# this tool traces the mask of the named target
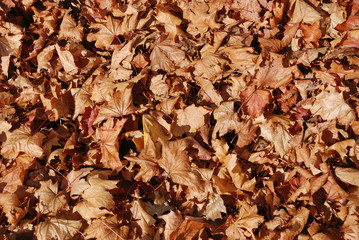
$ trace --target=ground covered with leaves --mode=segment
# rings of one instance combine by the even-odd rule
[[[0,54],[1,58],[0,93],[0,205],[1,239],[281,239],[341,240],[359,239],[359,148],[356,143],[359,135],[358,105],[359,53],[359,1],[279,0],[194,0],[190,1],[142,0],[117,1],[113,0],[3,0],[0,4]]]

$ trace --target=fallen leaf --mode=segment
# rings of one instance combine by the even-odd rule
[[[72,220],[57,218],[52,218],[44,222],[40,222],[38,226],[36,228],[36,236],[39,240],[56,239],[61,239],[65,240],[72,239],[79,231],[82,225],[81,221],[79,220]]]
[[[27,126],[23,125],[21,127],[15,130],[7,136],[7,140],[2,144],[1,154],[5,157],[10,159],[14,159],[22,152],[26,153],[32,156],[39,158],[43,155],[42,142],[45,137],[42,133],[38,132],[32,135],[31,129]]]
[[[159,165],[163,168],[172,180],[173,182],[187,186],[196,191],[202,192],[204,189],[203,179],[191,169],[188,155],[186,151],[187,145],[186,141],[182,139],[182,140],[163,142],[162,145],[162,158],[158,161]]]

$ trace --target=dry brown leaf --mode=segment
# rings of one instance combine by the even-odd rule
[[[201,127],[206,124],[205,120],[207,115],[211,112],[211,109],[210,109],[206,107],[197,107],[193,104],[183,109],[179,109],[174,112],[176,113],[172,127],[173,134],[177,135],[175,136],[180,136],[184,133],[196,133],[197,130]]]
[[[180,139],[180,140],[164,142],[162,143],[163,147],[162,148],[162,158],[158,161],[159,165],[163,168],[172,180],[173,182],[184,185],[189,187],[195,191],[200,191],[201,193],[204,189],[204,184],[203,180],[200,175],[194,172],[191,168],[188,155],[186,150],[187,144],[184,139]]]
[[[241,97],[242,96],[244,100],[243,104],[245,104],[245,105],[244,109],[247,111],[251,118],[255,118],[259,116],[263,113],[265,108],[270,101],[271,99],[271,94],[269,91],[265,90],[255,90],[253,87],[249,86],[246,90],[241,93]]]
[[[344,182],[355,186],[359,186],[359,170],[352,168],[346,168],[339,167],[335,168],[335,174],[340,180]]]
[[[102,22],[96,23],[91,23],[90,28],[98,29],[100,30],[96,33],[91,33],[87,35],[88,42],[89,41],[96,41],[95,45],[96,47],[101,49],[112,50],[116,48],[116,45],[119,45],[121,41],[118,37],[120,35],[124,33],[124,32],[121,26],[121,21],[110,16],[107,16]]]
[[[70,39],[74,41],[75,42],[80,42],[82,39],[84,35],[83,31],[83,27],[81,25],[77,25],[76,23],[68,11],[63,18],[60,26],[59,37],[61,39]]]
[[[169,72],[173,71],[177,65],[181,64],[182,61],[185,60],[185,52],[180,49],[181,45],[177,43],[174,42],[165,36],[161,36],[161,37],[156,43],[152,52],[150,56],[151,64],[151,69],[155,71],[159,70],[163,70]]]
[[[114,93],[113,96],[110,101],[100,106],[100,109],[96,119],[93,124],[97,124],[106,119],[109,119],[115,117],[122,117],[133,113],[138,109],[133,105],[132,86],[130,85],[121,90],[119,90]]]
[[[37,132],[38,133],[33,134],[28,126],[22,125],[21,127],[15,130],[7,136],[7,140],[2,145],[1,153],[5,158],[14,159],[22,152],[26,153],[34,157],[40,158],[43,154],[42,143],[45,136],[41,133]]]
[[[66,209],[66,207],[68,203],[65,195],[59,193],[58,183],[57,182],[53,183],[52,180],[46,180],[48,181],[44,181],[40,182],[41,186],[34,194],[39,200],[37,211],[38,211],[43,214],[55,215],[61,210]]]
[[[344,101],[343,93],[339,93],[334,87],[328,87],[327,90],[329,91],[322,91],[318,96],[317,94],[316,99],[313,105],[309,107],[304,108],[310,109],[311,113],[315,115],[319,115],[325,120],[337,120],[341,124],[346,125],[353,121],[355,118],[353,109]]]
[[[96,137],[100,140],[100,146],[102,155],[101,162],[105,168],[109,168],[115,171],[120,171],[122,168],[122,164],[119,157],[119,144],[118,137],[121,131],[127,120],[126,117],[116,122],[112,117],[106,121],[102,127],[97,129],[96,133]]]
[[[108,180],[108,176],[112,175],[114,173],[110,171],[101,171],[97,170],[92,172],[88,175],[87,180],[90,185],[83,193],[81,196],[82,197],[82,201],[76,204],[77,205],[73,208],[73,212],[78,212],[85,220],[89,221],[93,219],[99,218],[108,214],[112,214],[111,210],[115,207],[115,203],[112,194],[108,191],[117,187],[116,185],[118,181],[114,180]]]
[[[160,216],[159,218],[163,219],[166,223],[164,232],[164,236],[166,240],[168,240],[172,239],[171,236],[172,233],[178,229],[181,225],[183,221],[183,218],[181,214],[178,210],[174,211],[171,210],[168,214]]]
[[[82,225],[81,221],[79,220],[71,220],[59,218],[50,218],[50,219],[44,222],[40,222],[38,226],[36,228],[36,235],[37,239],[42,240],[55,239],[59,239],[68,240],[73,238],[79,231]]]
[[[120,225],[121,223],[117,218],[116,216],[112,216],[104,219],[96,219],[92,221],[90,225],[86,228],[84,234],[86,237],[86,239],[91,239],[93,238],[107,240],[121,240],[128,239],[127,235],[128,227],[124,225]]]

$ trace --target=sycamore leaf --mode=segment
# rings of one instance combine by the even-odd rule
[[[226,235],[231,239],[246,239],[249,237],[253,237],[254,240],[255,238],[253,231],[254,229],[258,228],[259,224],[263,222],[264,221],[264,217],[258,214],[257,206],[255,205],[252,206],[247,203],[248,202],[242,201],[239,203],[240,209],[237,218],[234,223],[229,226],[226,230]]]
[[[38,208],[37,208],[40,213],[45,214],[49,214],[56,215],[59,210],[64,209],[67,204],[67,201],[65,195],[59,194],[58,187],[58,182],[52,183],[52,180],[46,180],[48,181],[44,181],[40,182],[41,186],[35,193],[35,197],[39,198]]]
[[[39,224],[36,228],[36,235],[37,239],[42,240],[57,239],[61,239],[65,240],[72,239],[76,233],[78,233],[82,225],[81,221],[79,220],[71,220],[59,218],[50,218],[50,219],[44,222],[39,223]]]
[[[204,184],[202,179],[199,174],[195,174],[195,172],[191,170],[188,154],[186,150],[187,146],[186,140],[181,139],[175,141],[163,142],[162,157],[159,161],[159,165],[163,168],[172,180],[173,182],[187,186],[193,189],[193,190],[202,192],[204,189]]]
[[[197,130],[201,127],[206,124],[205,121],[206,115],[210,113],[211,109],[200,106],[202,107],[197,107],[193,104],[183,109],[176,110],[175,121],[172,127],[173,133],[178,136],[188,132],[191,133],[196,133]]]
[[[22,125],[21,127],[15,130],[7,136],[7,140],[2,144],[1,154],[5,157],[11,159],[15,158],[22,152],[26,153],[32,156],[39,158],[43,155],[42,142],[45,136],[41,133],[32,134],[31,130],[28,126]]]

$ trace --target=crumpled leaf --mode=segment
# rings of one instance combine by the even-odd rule
[[[5,214],[8,223],[14,226],[16,226],[20,220],[24,217],[27,211],[27,209],[23,207],[21,207],[21,203],[17,195],[13,193],[7,192],[2,192],[4,193],[0,193],[0,205],[2,209],[2,210]]]
[[[171,239],[171,234],[178,229],[181,225],[183,221],[183,218],[181,214],[178,210],[174,211],[171,210],[168,214],[160,216],[166,223],[164,234],[165,239],[167,240]]]

